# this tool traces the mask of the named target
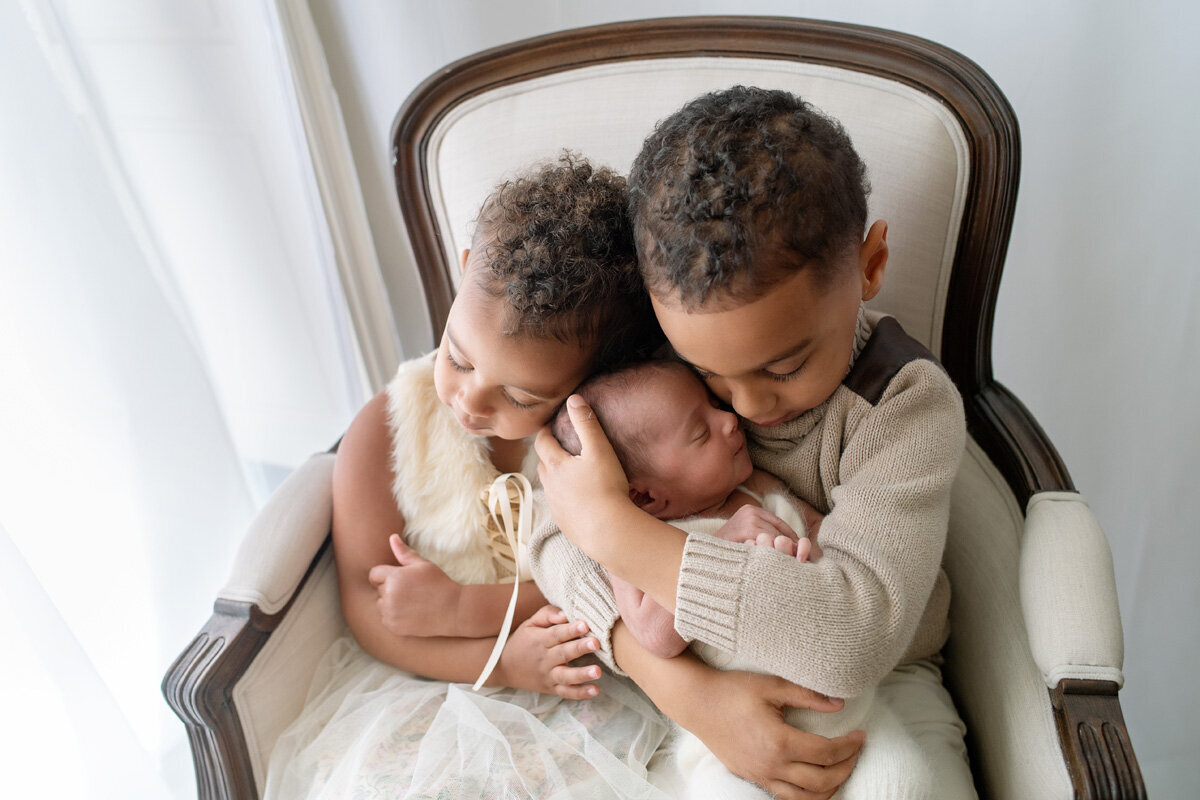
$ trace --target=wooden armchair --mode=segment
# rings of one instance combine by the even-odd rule
[[[856,26],[782,18],[727,17],[638,21],[563,32],[503,46],[456,62],[433,75],[412,94],[397,118],[393,133],[397,191],[423,279],[435,334],[440,332],[455,290],[457,254],[469,242],[468,222],[495,181],[529,163],[553,158],[564,146],[624,172],[655,122],[702,92],[739,83],[792,90],[842,121],[867,164],[872,188],[870,217],[887,219],[892,253],[884,292],[870,305],[888,311],[942,360],[964,396],[971,440],[955,488],[945,565],[954,589],[945,675],[966,724],[972,767],[982,798],[1142,798],[1146,794],[1120,711],[1122,637],[1108,543],[1045,434],[1022,404],[991,376],[992,317],[1012,219],[1019,172],[1018,125],[1004,96],[979,67],[956,52],[912,36]],[[329,544],[331,453],[316,455],[285,482],[248,532],[212,618],[165,676],[164,693],[189,730],[202,798],[255,798],[262,791],[268,757],[281,730],[298,714],[317,658],[343,629]]]

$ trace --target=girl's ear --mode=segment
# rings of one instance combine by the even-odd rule
[[[862,285],[862,301],[868,301],[875,297],[881,289],[889,254],[889,249],[886,241],[887,223],[883,220],[878,220],[872,224],[860,249],[860,266]]]
[[[469,249],[464,249],[461,254],[460,266],[460,270],[465,276],[467,262],[470,251]]]

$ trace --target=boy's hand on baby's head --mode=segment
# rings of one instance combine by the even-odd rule
[[[539,474],[553,518],[569,539],[588,553],[588,535],[594,527],[602,534],[606,509],[611,509],[612,504],[630,504],[628,481],[613,448],[592,410],[580,396],[573,395],[567,399],[568,412],[581,444],[580,456],[573,456],[563,449],[547,427],[540,430],[534,443],[539,460]]]
[[[560,609],[548,605],[543,607],[513,631],[505,645],[497,669],[498,680],[506,686],[553,694],[569,699],[584,699],[596,696],[598,688],[590,682],[600,678],[601,668],[597,663],[571,667],[570,662],[598,650],[599,642],[594,636],[587,636],[588,627],[585,622],[570,622]]]
[[[397,560],[397,565],[380,564],[371,568],[367,576],[377,592],[377,603],[382,623],[388,631],[397,636],[450,636],[459,635],[456,629],[457,611],[462,594],[462,587],[446,575],[436,564],[422,557],[404,543],[399,534],[392,534],[388,541]]]

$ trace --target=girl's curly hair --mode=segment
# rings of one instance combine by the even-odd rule
[[[558,160],[503,183],[486,199],[476,221],[472,249],[482,248],[486,268],[477,270],[475,278],[491,296],[505,299],[505,333],[597,344],[596,366],[605,367],[650,351],[662,338],[639,272],[629,217],[625,179],[607,168],[591,166],[586,160],[565,150]]]
[[[709,301],[739,303],[759,298],[773,285],[799,269],[810,268],[821,278],[830,278],[844,249],[862,238],[866,222],[868,185],[864,165],[840,124],[786,91],[737,86],[697,98],[657,125],[634,162],[629,179],[630,209],[644,280],[655,297],[671,298],[691,310]]]

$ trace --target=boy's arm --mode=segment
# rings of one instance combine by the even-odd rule
[[[618,577],[609,575],[620,617],[638,642],[652,654],[661,658],[672,658],[687,648],[687,642],[675,631],[673,615],[639,589]]]
[[[915,634],[937,639],[921,622],[928,607],[931,623],[946,610],[930,604],[931,592],[938,583],[937,605],[946,600],[940,567],[949,514],[949,493],[966,438],[960,397],[945,373],[934,362],[916,361],[902,367],[875,402],[848,419],[838,470],[841,484],[831,492],[831,511],[821,524],[822,560],[805,564],[772,550],[693,535],[674,552],[673,543],[631,518],[624,475],[587,406],[568,406],[584,447],[580,457],[561,456],[540,434],[537,442],[545,484],[565,532],[604,566],[645,591],[676,614],[676,629],[685,637],[738,653],[764,670],[833,696],[856,696],[875,684],[904,657]]]
[[[396,636],[384,626],[380,612],[378,591],[368,578],[371,568],[394,560],[389,541],[390,533],[403,533],[404,521],[391,495],[390,434],[386,421],[386,396],[382,393],[371,400],[356,417],[340,444],[333,472],[333,511],[332,534],[342,611],[351,631],[364,650],[383,662],[428,677],[453,681],[475,681],[496,640],[481,638]],[[541,626],[547,633],[539,638],[533,625],[518,638],[515,632],[491,684],[512,680],[520,688],[548,687],[554,679],[564,685],[590,679],[585,673],[560,671],[532,680],[505,666],[513,657],[523,654],[522,642],[532,651],[539,645],[548,652],[562,644],[573,645],[553,651],[551,659],[578,651],[572,658],[589,651],[591,637],[580,638],[577,629],[552,623]],[[570,637],[564,642],[553,640],[569,633]],[[511,594],[511,586],[501,587]]]

